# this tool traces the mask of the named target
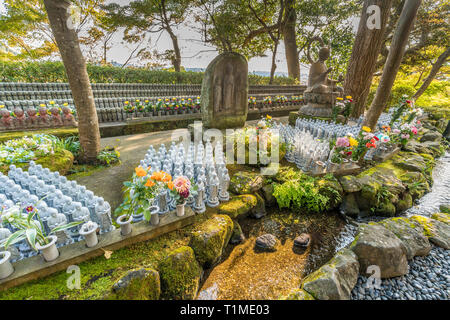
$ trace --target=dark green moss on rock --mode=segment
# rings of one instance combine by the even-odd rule
[[[162,298],[166,299],[187,300],[191,300],[195,298],[199,288],[199,284],[202,273],[202,269],[196,260],[194,252],[192,248],[188,246],[183,246],[174,250],[160,263],[159,268],[161,283]]]
[[[129,271],[125,276],[115,283],[112,289],[112,293],[106,299],[117,300],[158,300],[161,292],[160,285],[160,280],[159,273],[153,269],[143,269]]]
[[[303,289],[299,289],[297,288],[288,293],[287,295],[283,296],[280,297],[279,300],[315,300],[313,296],[304,290]]]

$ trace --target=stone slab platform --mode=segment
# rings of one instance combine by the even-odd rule
[[[149,240],[164,234],[184,227],[193,223],[195,218],[195,214],[190,207],[185,207],[185,216],[181,217],[177,217],[175,211],[171,212],[160,218],[160,224],[157,226],[151,226],[146,220],[132,225],[132,233],[126,236],[122,236],[119,229],[98,236],[99,242],[95,247],[89,248],[85,245],[85,240],[59,248],[60,255],[56,260],[46,263],[41,255],[35,256],[13,263],[14,273],[6,279],[0,280],[0,290],[2,291],[17,286],[26,282],[45,277],[56,272],[66,270],[68,266],[78,264],[85,261],[104,254],[105,250],[114,251],[132,244]]]

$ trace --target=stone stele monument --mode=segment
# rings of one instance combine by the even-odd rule
[[[202,84],[201,97],[201,105],[203,126],[207,128],[215,128],[219,129],[243,127],[247,118],[248,108],[248,64],[245,57],[237,53],[226,52],[219,55],[209,64],[205,72]]]
[[[331,118],[332,114],[332,110],[335,105],[337,97],[342,96],[343,92],[342,88],[337,86],[338,82],[342,81],[342,77],[338,80],[333,80],[328,78],[328,74],[332,71],[332,68],[327,68],[325,61],[330,57],[330,48],[324,45],[323,40],[319,37],[314,37],[308,46],[307,53],[307,57],[311,64],[308,81],[308,85],[303,95],[304,101],[308,104],[300,108],[299,114],[309,116]],[[310,54],[311,45],[314,41],[318,41],[321,46],[319,52],[317,61],[313,61]]]

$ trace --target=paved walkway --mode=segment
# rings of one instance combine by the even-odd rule
[[[163,142],[167,147],[171,142],[171,135],[173,130],[163,131],[140,134],[105,138],[101,139],[101,144],[102,148],[109,146],[115,146],[120,153],[121,157],[121,164],[98,171],[94,172],[90,175],[76,178],[76,180],[79,184],[84,185],[98,196],[102,196],[105,200],[109,202],[113,210],[122,202],[122,192],[123,182],[129,180],[133,172],[135,167],[139,165],[140,160],[144,159],[147,150],[151,144],[157,149]],[[275,119],[287,124],[288,117],[275,118]],[[247,121],[247,124],[255,124],[257,120]],[[188,129],[181,129],[187,131]]]

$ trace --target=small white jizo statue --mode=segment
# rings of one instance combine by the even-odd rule
[[[49,211],[51,216],[50,216],[48,220],[47,220],[50,231],[51,230],[57,227],[67,224],[67,219],[64,214],[58,212],[58,210],[54,208],[49,208],[48,211]],[[73,241],[67,234],[65,230],[63,230],[55,233],[55,234],[58,238],[56,243],[57,247],[58,247],[72,243]]]
[[[81,222],[79,221],[85,222],[90,221],[90,214],[89,210],[85,207],[84,208],[80,202],[75,202],[73,203],[74,209],[72,213],[72,218],[74,222]],[[77,238],[80,237],[79,231],[82,225],[82,224],[79,225],[74,227],[70,229],[71,234],[73,238]]]
[[[97,201],[97,203],[95,207],[95,213],[99,222],[101,231],[101,233],[109,232],[115,229],[116,228],[112,225],[111,214],[111,208],[108,202],[104,201],[103,197],[99,197]]]

